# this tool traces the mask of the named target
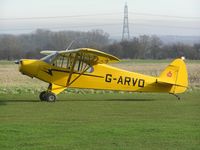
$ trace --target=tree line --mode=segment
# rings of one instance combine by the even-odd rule
[[[41,58],[42,56],[40,53],[41,50],[65,50],[71,42],[71,41],[75,40],[74,44],[71,47],[71,49],[75,48],[86,47],[97,49],[114,55],[122,59],[166,59],[175,58],[179,57],[184,56],[189,59],[200,59],[200,43],[192,45],[188,45],[183,43],[169,44],[165,44],[156,36],[151,36],[143,35],[132,39],[128,41],[111,41],[108,34],[101,30],[95,30],[86,32],[66,31],[53,32],[48,30],[38,29],[33,33],[29,34],[15,35],[0,35],[0,60],[13,60],[23,58]]]
[[[109,35],[101,30],[95,30],[87,32],[64,31],[56,32],[52,32],[48,30],[38,29],[33,33],[29,34],[15,35],[0,35],[0,59],[7,60],[13,60],[23,58],[41,58],[42,56],[39,51],[46,50],[65,50],[68,46],[73,40],[77,40],[75,41],[71,48],[86,47],[101,49],[106,45],[108,44],[109,40]]]
[[[141,35],[143,36],[136,37],[129,41],[126,41],[116,42],[107,46],[106,51],[119,57],[122,58],[129,59],[127,58],[134,59],[166,59],[179,58],[183,56],[187,58],[188,59],[200,59],[200,43],[195,44],[193,45],[189,45],[182,43],[168,44],[164,44],[157,36],[153,36]]]

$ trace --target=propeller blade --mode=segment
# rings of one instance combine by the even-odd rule
[[[18,64],[20,63],[20,60],[17,60],[13,63]]]

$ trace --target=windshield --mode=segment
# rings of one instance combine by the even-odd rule
[[[59,52],[55,52],[42,58],[41,60],[47,63],[51,64],[52,61],[57,57],[58,53]]]

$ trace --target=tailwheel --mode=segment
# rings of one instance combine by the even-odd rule
[[[55,94],[51,92],[44,91],[40,93],[39,97],[41,101],[54,102],[56,101],[56,95]]]

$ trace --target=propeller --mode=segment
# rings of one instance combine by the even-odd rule
[[[19,60],[15,60],[14,63],[17,64],[22,64],[22,60],[21,59]]]
[[[20,60],[15,60],[14,62],[15,64],[19,64],[20,62]]]

